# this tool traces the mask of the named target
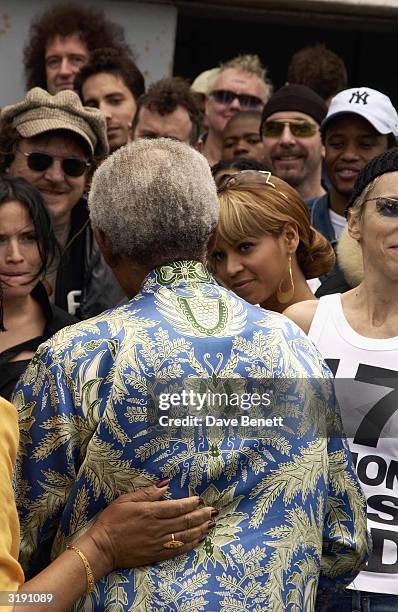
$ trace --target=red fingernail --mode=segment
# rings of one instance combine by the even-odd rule
[[[219,510],[217,509],[213,509],[211,512],[211,516],[214,517],[218,515],[219,514]]]
[[[213,529],[211,528],[215,527],[216,523],[213,521],[209,521],[208,524],[208,529]]]
[[[202,497],[199,497],[199,504],[205,505],[205,503]]]
[[[156,487],[159,488],[160,488],[164,487],[169,484],[170,480],[171,479],[165,479],[161,480],[156,483]]]

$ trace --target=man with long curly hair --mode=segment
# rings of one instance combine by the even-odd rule
[[[24,65],[27,89],[38,86],[54,94],[66,89],[74,89],[74,80],[76,75],[87,61],[92,50],[102,47],[111,47],[132,54],[125,40],[123,28],[107,19],[102,11],[69,3],[65,3],[51,7],[35,19],[31,25],[29,39],[24,48]]]

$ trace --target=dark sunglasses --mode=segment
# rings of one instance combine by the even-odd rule
[[[221,104],[228,105],[232,103],[237,98],[242,109],[254,109],[258,107],[264,105],[263,100],[255,96],[247,94],[239,94],[230,90],[214,90],[208,94],[213,97],[215,101]]]
[[[247,170],[243,170],[233,175],[223,175],[220,180],[220,182],[216,181],[217,187],[217,192],[220,193],[229,189],[233,189],[257,187],[263,187],[268,186],[272,188],[285,199],[288,201],[287,196],[276,188],[275,184],[271,180],[272,177],[271,172],[267,171]]]
[[[383,197],[377,197],[373,198],[370,198],[363,203],[370,201],[376,201],[376,209],[379,214],[386,217],[398,217],[398,200],[393,198]]]
[[[27,159],[27,164],[30,169],[37,172],[43,172],[52,166],[55,159],[60,160],[62,169],[65,175],[72,177],[81,177],[87,169],[92,164],[84,159],[72,157],[63,157],[37,152],[33,152],[27,153],[20,151]]]
[[[262,133],[264,137],[277,138],[281,136],[286,125],[288,125],[291,133],[294,137],[301,138],[306,138],[314,136],[318,130],[317,126],[305,120],[295,119],[290,119],[288,120],[271,120],[264,123],[262,127]]]

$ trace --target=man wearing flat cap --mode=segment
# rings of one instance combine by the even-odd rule
[[[52,219],[58,241],[61,247],[61,256],[53,267],[46,272],[46,285],[52,301],[57,305],[80,318],[91,317],[116,304],[124,296],[112,273],[102,258],[90,226],[85,194],[95,159],[104,158],[108,151],[105,120],[97,109],[83,107],[77,94],[71,91],[63,91],[53,96],[41,88],[32,88],[22,102],[3,108],[0,119],[0,171],[24,178],[40,191]]]
[[[264,160],[266,165],[275,175],[284,180],[297,190],[304,199],[323,195],[325,192],[321,183],[323,151],[320,130],[320,124],[326,115],[327,109],[323,100],[311,89],[303,85],[285,85],[273,94],[263,110],[260,132],[262,136],[265,151]]]

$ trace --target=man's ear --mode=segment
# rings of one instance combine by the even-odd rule
[[[217,227],[215,227],[211,234],[208,242],[207,251],[208,254],[212,252],[214,249],[216,244],[217,238]]]
[[[103,256],[106,262],[111,269],[115,268],[119,262],[120,258],[119,255],[113,254],[111,244],[102,230],[94,230],[94,234]]]

